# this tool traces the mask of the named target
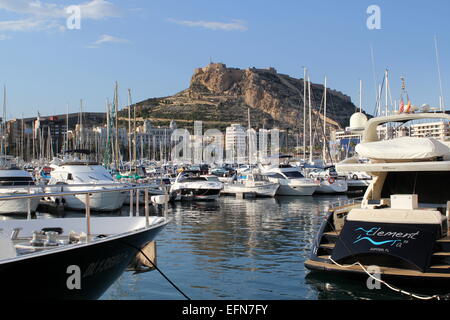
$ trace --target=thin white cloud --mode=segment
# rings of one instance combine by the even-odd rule
[[[53,4],[47,3],[43,3],[39,1],[21,0],[0,0],[0,9],[21,14],[31,15],[37,17],[45,18],[54,17],[52,18],[61,17],[64,15],[64,7]]]
[[[46,2],[42,2],[38,0],[0,0],[0,10],[3,10],[16,13],[25,16],[19,20],[4,21],[0,21],[0,30],[9,31],[39,31],[51,29],[64,29],[66,19],[71,15],[66,10],[68,6]],[[111,17],[120,17],[122,12],[120,9],[110,2],[105,0],[92,0],[82,3],[72,5],[80,7],[81,19],[99,20]]]
[[[129,43],[130,41],[126,39],[120,38],[113,36],[105,34],[104,34],[100,36],[99,39],[94,42],[90,45],[89,44],[88,48],[99,48],[102,44],[109,43]]]
[[[93,0],[79,5],[81,10],[81,14],[82,18],[98,20],[110,17],[119,17],[122,15],[122,11],[117,7],[109,1],[101,0]]]
[[[12,39],[12,37],[7,35],[1,35],[0,33],[0,41]]]
[[[245,22],[241,20],[233,20],[227,23],[222,22],[206,21],[194,21],[184,20],[168,19],[170,22],[189,27],[199,27],[211,30],[234,31],[247,31],[248,28]]]
[[[54,23],[46,20],[30,19],[21,19],[23,20],[0,21],[0,31],[11,31],[15,32],[32,31],[36,31],[55,27]]]

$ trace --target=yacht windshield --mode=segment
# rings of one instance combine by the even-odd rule
[[[75,181],[83,183],[87,183],[93,181],[102,181],[113,182],[114,180],[112,177],[105,174],[99,173],[80,173],[74,176]]]
[[[183,182],[194,182],[203,181],[207,181],[209,180],[205,177],[197,177],[191,176],[193,177],[186,177],[180,178],[180,181]]]
[[[265,177],[272,178],[280,179],[284,179],[286,178],[282,175],[278,173],[268,173],[264,175],[267,176]]]
[[[292,171],[288,172],[284,172],[285,176],[290,179],[300,178],[304,178],[304,176],[298,171]]]

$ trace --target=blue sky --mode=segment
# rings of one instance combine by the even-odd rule
[[[379,1],[351,0],[343,1],[327,0],[317,1],[287,0],[273,1],[257,0],[235,1],[187,0],[183,1],[115,0],[72,0],[68,1],[44,0],[0,0],[0,84],[6,84],[8,93],[8,117],[35,116],[38,109],[42,115],[65,113],[67,103],[71,112],[78,112],[80,99],[84,99],[86,111],[104,111],[105,100],[113,96],[114,81],[119,81],[121,105],[126,105],[126,88],[132,88],[133,101],[139,101],[150,97],[171,95],[188,87],[194,69],[208,64],[210,60],[226,63],[230,67],[275,67],[278,71],[298,78],[303,76],[303,66],[308,68],[313,82],[322,83],[326,75],[329,86],[350,96],[357,105],[359,100],[359,79],[364,83],[364,109],[371,114],[374,110],[375,94],[370,48],[373,47],[377,81],[381,81],[385,67],[390,70],[392,99],[398,99],[400,95],[400,77],[405,75],[412,104],[419,105],[426,103],[437,107],[440,95],[434,43],[434,35],[438,40],[445,102],[450,104],[450,98],[447,94],[450,83],[450,23],[447,16],[450,11],[449,0],[417,1],[413,0]],[[81,9],[81,30],[69,30],[66,26],[67,15],[65,7],[77,4]],[[378,5],[381,10],[381,30],[369,30],[365,24],[370,15],[365,12],[370,5]]]

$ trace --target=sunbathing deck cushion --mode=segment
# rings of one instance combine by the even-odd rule
[[[355,221],[379,223],[408,224],[434,224],[441,225],[446,218],[439,211],[432,209],[419,209],[415,210],[393,209],[388,208],[386,209],[355,209],[351,210],[347,217],[347,221]]]
[[[442,157],[450,154],[450,148],[446,145],[434,139],[430,138],[404,137],[399,138],[367,143],[362,143],[356,146],[356,152],[362,157],[371,159],[394,160],[423,160],[432,159],[438,157]]]

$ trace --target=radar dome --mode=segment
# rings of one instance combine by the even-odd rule
[[[364,113],[358,112],[352,115],[350,119],[350,128],[355,129],[361,128],[365,128],[366,124],[367,124],[368,120],[367,116]]]

